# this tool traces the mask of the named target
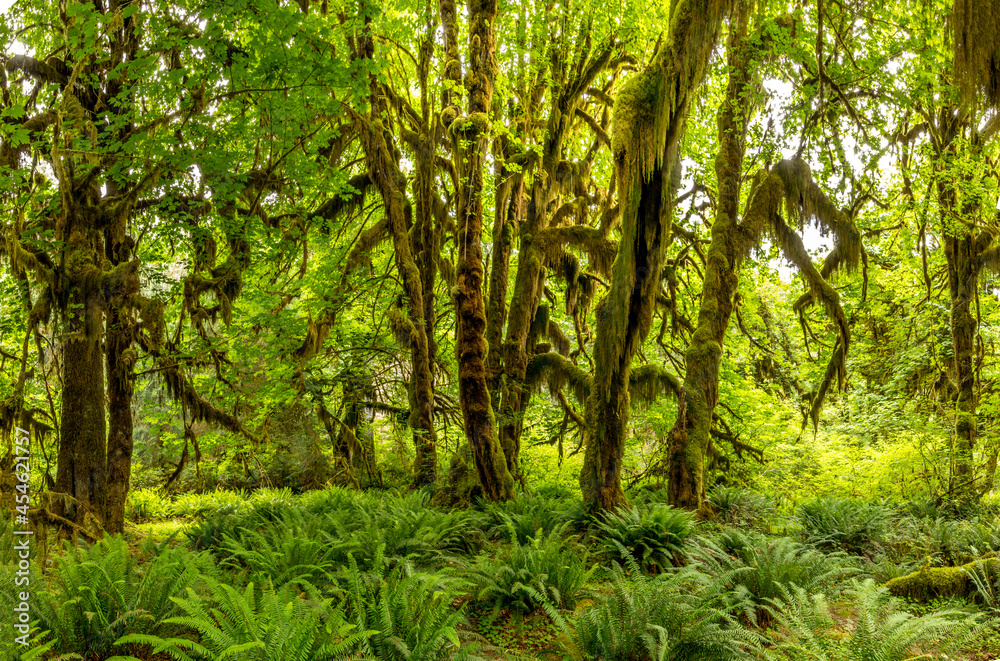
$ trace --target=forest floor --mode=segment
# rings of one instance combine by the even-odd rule
[[[203,659],[241,658],[269,661],[295,657],[287,650],[248,656],[233,651],[269,636],[316,646],[339,644],[354,651],[345,658],[445,660],[464,650],[479,658],[520,660],[698,658],[853,661],[914,658],[989,661],[1000,657],[1000,566],[990,556],[1000,550],[1000,509],[988,504],[958,512],[924,503],[884,503],[823,499],[791,509],[739,488],[713,494],[718,517],[707,524],[662,504],[662,493],[633,494],[634,506],[595,523],[570,493],[522,495],[511,503],[453,510],[434,509],[425,493],[358,492],[330,489],[297,495],[285,490],[184,495],[170,500],[140,491],[132,496],[126,538],[67,550],[48,559],[47,588],[39,593],[40,632],[45,630],[50,660],[72,652],[100,661],[125,653],[142,661],[176,658],[185,645],[204,645]],[[955,581],[897,596],[893,580],[919,571],[944,570]],[[978,584],[957,566],[984,557]]]

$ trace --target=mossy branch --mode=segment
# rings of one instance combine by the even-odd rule
[[[363,208],[369,194],[373,188],[373,183],[371,178],[366,172],[349,178],[347,184],[350,191],[330,198],[309,215],[327,220],[327,227],[340,218],[351,215]]]
[[[570,387],[578,402],[585,403],[592,385],[592,378],[590,374],[565,357],[553,352],[547,352],[534,355],[529,361],[526,369],[525,382],[531,387],[539,387],[544,380],[551,395],[563,389],[566,384]]]
[[[677,398],[681,391],[682,386],[678,378],[664,367],[653,364],[646,364],[633,369],[630,374],[630,393],[640,400],[648,404],[655,403],[661,395],[668,393]]]
[[[590,267],[599,274],[608,276],[617,254],[617,246],[599,229],[582,226],[551,228],[540,231],[536,238],[546,252],[550,263],[554,263],[553,255],[557,255],[561,252],[561,248],[568,245],[582,250],[587,256]]]

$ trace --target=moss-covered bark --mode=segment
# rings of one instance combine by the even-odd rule
[[[722,18],[733,4],[732,0],[681,0],[674,4],[669,29],[658,53],[645,71],[631,77],[620,91],[615,103],[612,148],[620,194],[622,238],[613,268],[610,291],[598,307],[594,384],[587,409],[586,453],[580,481],[585,502],[597,509],[612,509],[626,501],[620,485],[621,460],[624,450],[629,404],[628,385],[632,358],[648,333],[658,293],[665,248],[670,239],[672,201],[678,149],[690,103],[704,75],[705,67],[717,40]]]
[[[410,388],[410,425],[413,431],[416,452],[413,486],[434,485],[437,477],[437,455],[436,434],[433,422],[434,398],[432,321],[427,321],[424,285],[426,281],[433,282],[433,272],[421,271],[417,261],[431,259],[431,247],[424,244],[430,231],[429,197],[421,197],[420,228],[411,242],[410,231],[414,224],[412,206],[406,194],[406,178],[399,168],[394,149],[390,147],[391,135],[382,123],[388,119],[386,99],[377,80],[371,76],[370,117],[357,116],[357,127],[370,179],[382,197],[388,232],[393,242],[395,264],[406,301],[406,323],[398,325],[410,347],[412,372]],[[374,58],[374,41],[366,28],[357,38],[356,56],[367,59]],[[422,194],[427,191],[427,179],[421,179],[419,189]],[[421,153],[422,162],[430,157],[431,153]],[[414,246],[423,252],[414,256]]]
[[[559,83],[552,85],[557,92],[550,103],[541,155],[527,198],[524,223],[521,230],[516,273],[503,349],[505,381],[500,408],[500,440],[512,472],[519,474],[519,455],[524,416],[531,398],[525,382],[526,368],[534,353],[535,339],[532,335],[545,285],[547,252],[561,243],[542,239],[554,219],[553,208],[561,195],[576,192],[561,188],[559,172],[580,166],[562,161],[567,140],[574,124],[583,93],[608,65],[613,53],[610,43],[603,44],[591,53],[589,41],[582,44],[577,66],[569,73],[565,62],[555,62],[550,73]],[[568,282],[568,288],[576,287],[576,282]]]
[[[378,122],[370,122],[361,133],[367,166],[383,198],[385,211],[394,247],[394,259],[407,302],[407,329],[412,368],[410,425],[413,431],[416,452],[413,486],[433,485],[437,475],[436,434],[433,423],[433,379],[429,327],[424,318],[424,297],[421,273],[412,253],[408,231],[410,226],[410,206],[403,190],[405,179],[392,158],[383,132]]]
[[[457,322],[456,350],[458,362],[460,400],[466,437],[469,443],[484,496],[492,500],[507,500],[514,496],[514,483],[503,451],[497,438],[494,413],[487,382],[486,365],[487,352],[482,245],[483,219],[483,176],[485,153],[488,143],[489,119],[496,66],[494,24],[497,17],[497,0],[469,0],[469,51],[471,64],[466,83],[468,94],[468,115],[455,120],[449,125],[460,183],[457,207],[457,241],[458,259],[454,294]]]
[[[125,507],[130,485],[133,443],[132,399],[136,353],[133,347],[135,328],[131,313],[136,304],[133,298],[139,289],[137,276],[129,285],[109,294],[105,345],[107,378],[108,415],[107,462],[107,496],[104,515],[104,529],[111,534],[123,533]],[[135,239],[128,234],[129,207],[118,207],[108,220],[104,232],[105,257],[114,268],[132,262]],[[134,60],[139,41],[135,33],[135,17],[123,18],[123,26],[112,41],[112,62],[130,62]],[[133,95],[124,91],[121,76],[109,76],[108,95],[113,114],[120,117],[129,117],[134,103]],[[108,197],[115,200],[121,193],[118,181],[111,180],[106,184]],[[119,128],[117,139],[124,143],[133,131],[131,123]],[[119,0],[111,2],[110,11],[119,11],[123,3]]]
[[[969,235],[945,236],[944,246],[948,270],[949,293],[951,301],[950,312],[950,327],[953,348],[954,380],[957,390],[955,405],[955,445],[952,456],[953,464],[951,491],[958,494],[967,493],[973,489],[973,451],[976,445],[977,429],[977,408],[976,375],[974,360],[976,355],[975,338],[978,326],[978,321],[972,310],[978,280],[975,262],[975,239]]]
[[[977,490],[973,453],[976,445],[978,397],[976,360],[979,354],[976,342],[979,320],[974,312],[982,255],[993,238],[991,233],[977,231],[973,220],[978,213],[978,202],[971,198],[963,199],[957,183],[964,180],[950,168],[961,142],[964,114],[955,109],[944,106],[938,115],[935,161],[938,201],[941,211],[941,223],[948,278],[950,305],[949,324],[953,351],[951,377],[955,420],[949,490],[954,497],[961,499],[973,497]],[[969,148],[975,155],[981,152],[981,146],[975,138]]]
[[[132,348],[132,324],[127,314],[114,307],[108,314],[106,340],[108,404],[107,473],[107,495],[104,519],[105,530],[110,533],[120,533],[124,531],[124,519],[125,505],[129,489],[133,448],[132,388],[134,377],[135,352]]]
[[[1000,571],[1000,562],[995,558],[986,558],[955,567],[930,567],[929,563],[920,569],[907,575],[892,579],[884,585],[894,596],[923,601],[953,597],[965,597],[975,593],[975,586],[969,575],[973,571],[985,571],[995,581]]]
[[[82,315],[74,315],[69,325],[71,330],[62,346],[63,385],[60,424],[60,444],[57,461],[56,492],[67,497],[56,512],[82,526],[89,528],[89,520],[103,521],[106,506],[108,469],[106,443],[104,368],[104,355],[101,344],[100,328],[95,332],[87,333]],[[97,292],[77,287],[70,301],[71,308],[101,316],[94,309]]]
[[[748,11],[745,5],[740,5],[731,24],[728,47],[729,83],[718,114],[719,151],[714,162],[718,183],[716,215],[712,225],[710,246],[707,253],[698,321],[686,353],[686,370],[677,419],[668,437],[668,482],[670,503],[676,507],[697,510],[705,497],[705,461],[710,445],[713,414],[718,401],[719,369],[725,336],[734,307],[734,298],[738,288],[739,270],[749,245],[739,224],[739,206],[748,121],[752,111],[752,94],[757,76],[751,65],[751,50],[747,43]]]

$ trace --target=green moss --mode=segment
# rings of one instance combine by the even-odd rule
[[[886,583],[885,587],[895,596],[925,601],[941,597],[966,596],[971,594],[976,590],[969,577],[969,573],[980,560],[976,560],[961,566],[955,567],[930,567],[928,562],[917,571],[905,576],[894,578]],[[1000,562],[994,557],[985,560],[991,573],[996,573],[1000,568]]]
[[[619,154],[631,147],[636,148],[636,138],[642,134],[644,130],[648,132],[653,124],[659,95],[659,78],[646,72],[629,77],[616,96],[614,110],[614,126],[612,136],[612,153]]]

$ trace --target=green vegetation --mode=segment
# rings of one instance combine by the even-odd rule
[[[622,0],[0,0],[0,611],[0,661],[656,660],[996,661],[1000,650],[1000,0]]]

